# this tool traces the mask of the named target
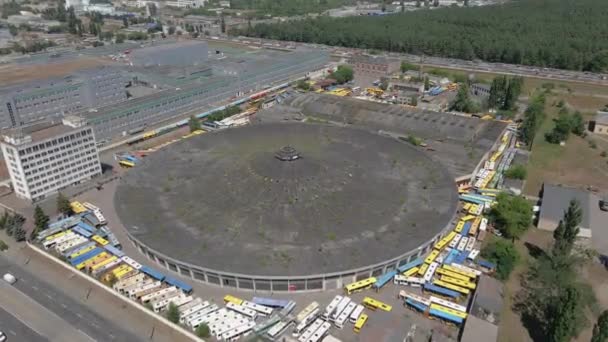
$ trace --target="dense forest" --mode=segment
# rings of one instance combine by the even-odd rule
[[[247,10],[255,10],[256,16],[261,17],[266,15],[275,16],[290,16],[303,15],[309,13],[321,13],[326,10],[347,5],[355,5],[357,0],[230,0],[230,9]]]
[[[330,45],[374,49],[457,58],[468,60],[479,59],[486,61],[592,71],[606,71],[608,67],[608,0],[519,0],[500,5],[470,8],[448,8],[417,11],[394,15],[339,18],[322,17],[315,19],[297,20],[274,24],[261,24],[232,33],[266,38],[318,43]]]

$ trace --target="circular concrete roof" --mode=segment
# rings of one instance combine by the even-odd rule
[[[177,260],[209,269],[252,276],[304,276],[345,271],[375,264],[397,257],[417,248],[447,226],[456,211],[457,193],[454,181],[441,165],[407,143],[359,129],[304,123],[275,123],[254,125],[200,135],[169,146],[151,155],[124,176],[115,194],[116,210],[131,235],[150,248]],[[298,158],[278,158],[286,155]]]

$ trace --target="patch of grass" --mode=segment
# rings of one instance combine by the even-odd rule
[[[336,239],[337,238],[335,233],[333,232],[328,232],[326,238],[327,236],[327,239],[331,241],[335,241]]]

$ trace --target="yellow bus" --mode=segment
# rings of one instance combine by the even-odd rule
[[[157,135],[157,132],[153,130],[153,131],[146,132],[143,134],[143,138],[144,140],[147,139],[151,138]]]
[[[96,256],[86,260],[81,263],[76,265],[77,270],[81,270],[86,267],[90,265],[107,257],[109,255],[105,252],[102,252]]]
[[[457,233],[453,231],[449,233],[434,246],[434,248],[440,251],[447,245],[448,245],[451,240],[455,237]]]
[[[443,268],[439,268],[436,270],[436,274],[448,276],[450,277],[464,281],[470,281],[470,278],[460,274],[447,270]]]
[[[433,263],[436,258],[439,254],[440,252],[434,249],[433,249],[426,258],[425,261],[426,264],[429,264]]]
[[[364,279],[360,281],[349,284],[345,286],[345,292],[349,295],[353,294],[352,293],[360,291],[366,289],[373,287],[371,286],[378,280],[374,277],[369,277],[371,278]]]
[[[467,313],[452,309],[438,304],[432,303],[430,306],[431,309],[433,309],[444,312],[451,315],[464,319],[468,316]]]
[[[83,249],[70,255],[69,255],[68,259],[73,259],[90,251],[96,248],[98,248],[97,247],[93,245]]]
[[[94,235],[90,238],[94,241],[100,245],[103,246],[107,245],[109,242],[101,237],[97,235]]]
[[[79,214],[83,212],[87,211],[87,208],[79,202],[78,201],[74,201],[70,203],[70,205],[72,210],[75,214]]]
[[[439,280],[434,280],[432,284],[442,287],[458,292],[462,293],[462,294],[466,295],[470,294],[470,290],[466,288],[462,287]]]
[[[115,277],[120,280],[121,279],[125,277],[133,271],[133,268],[130,266],[126,265],[126,266],[122,271],[116,272],[115,273]]]
[[[460,269],[450,265],[444,265],[443,268],[449,271],[451,271],[455,273],[463,275],[470,278],[471,279],[475,280],[477,277],[478,276],[474,273],[464,270]]]
[[[465,221],[460,220],[456,226],[454,230],[456,233],[460,233],[464,227],[465,223]]]
[[[475,219],[477,217],[474,215],[467,215],[462,218],[461,219],[461,220],[466,222],[467,221]],[[469,210],[470,208],[472,206],[469,206]]]
[[[243,300],[239,298],[235,297],[231,295],[226,295],[224,298],[224,302],[229,303],[229,302],[237,305],[241,305],[243,302]]]
[[[419,267],[414,267],[404,272],[403,275],[407,277],[410,277],[419,272]]]
[[[362,304],[366,307],[371,310],[381,309],[381,310],[389,312],[392,310],[392,306],[386,304],[370,297],[365,297]]]
[[[355,333],[359,333],[363,326],[364,326],[368,319],[368,316],[364,313],[362,313],[357,320],[354,327],[354,331]]]
[[[472,236],[476,236],[478,228],[481,222],[482,217],[480,216],[481,217],[477,217],[472,224],[471,227],[469,231],[469,235]]]
[[[426,272],[429,265],[425,263],[421,265],[417,272],[419,274],[417,275],[423,276]]]
[[[464,281],[460,279],[453,278],[449,276],[445,275],[441,276],[441,281],[443,281],[449,283],[466,288],[473,290],[476,288],[476,284],[468,281]]]
[[[90,267],[90,271],[92,272],[118,259],[117,258],[116,256],[111,256],[111,257],[100,262]]]
[[[126,167],[130,168],[135,166],[136,165],[132,162],[125,160],[120,160],[119,163],[120,166]]]
[[[45,241],[50,241],[58,238],[62,236],[67,234],[69,232],[67,231],[63,231],[49,236],[45,238]]]
[[[466,213],[469,210],[472,204],[472,203],[467,202],[467,204],[466,202],[463,206],[463,209]]]

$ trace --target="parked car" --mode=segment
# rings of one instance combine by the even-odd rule
[[[12,284],[13,284],[17,281],[16,277],[9,273],[5,273],[7,274],[4,274],[3,278],[7,283]],[[0,342],[4,341],[1,338],[0,337]]]

